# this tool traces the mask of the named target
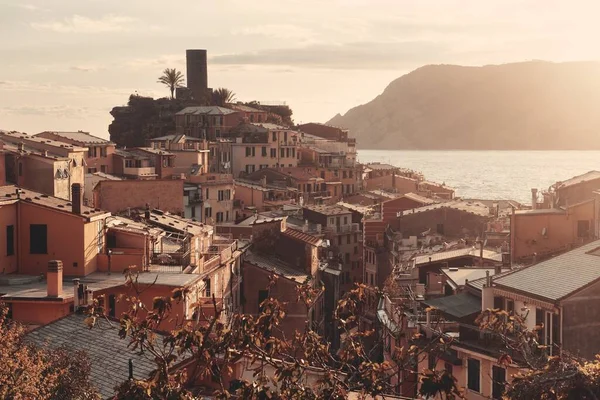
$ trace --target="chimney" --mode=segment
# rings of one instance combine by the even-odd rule
[[[150,219],[150,208],[148,204],[146,204],[146,208],[144,213],[144,217],[148,222]]]
[[[492,283],[492,279],[488,271],[486,271],[486,281],[482,288],[481,307],[482,311],[485,311],[487,309],[493,309],[494,305],[494,299]]]
[[[92,289],[91,289],[86,286],[85,293],[85,305],[87,306],[91,306],[93,302],[93,293]]]
[[[24,144],[21,142],[17,144],[17,148],[19,152],[23,152],[24,150]]]
[[[81,188],[81,184],[77,183],[73,183],[71,187],[71,194],[72,200],[71,198],[72,206],[72,212],[75,214],[81,214],[82,194]]]
[[[496,266],[495,264],[494,271],[494,275],[497,275],[501,273],[502,271],[502,264],[497,264]]]
[[[537,209],[537,194],[538,190],[534,188],[531,189],[532,197],[532,208],[533,210]]]
[[[76,278],[74,279],[73,279],[74,299],[74,311],[77,311],[80,302],[79,295],[80,278]]]
[[[63,275],[63,265],[62,261],[58,260],[52,260],[48,262],[47,279],[47,297],[57,297],[62,294],[63,289],[62,285]]]
[[[479,259],[480,257],[479,263],[480,261],[480,266],[483,266],[484,264],[483,258],[484,242],[485,241],[481,240],[479,241],[480,247],[480,254]]]

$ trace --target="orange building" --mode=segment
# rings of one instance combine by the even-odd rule
[[[517,210],[511,215],[510,234],[511,260],[515,262],[530,261],[535,259],[539,260],[555,253],[568,250],[576,246],[589,242],[598,236],[597,227],[597,199],[591,199],[581,203],[572,205],[565,208],[556,208],[525,210]]]
[[[87,173],[101,172],[106,173],[113,173],[113,162],[112,158],[116,148],[116,144],[107,140],[94,136],[87,132],[80,131],[72,132],[44,131],[34,136],[38,137],[48,139],[80,147],[84,147],[88,149],[85,158],[85,165]]]
[[[71,195],[70,188],[73,183],[84,185],[85,163],[85,156],[87,148],[16,132],[0,131],[0,142],[3,142],[5,179],[7,183],[30,189],[48,195],[58,197],[69,200]]]

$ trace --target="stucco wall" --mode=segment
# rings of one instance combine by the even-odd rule
[[[144,208],[148,203],[151,208],[156,208],[176,214],[183,212],[183,180],[166,179],[168,180],[154,180],[150,181],[138,180],[114,181],[102,181],[97,184],[95,191],[95,203],[96,207],[115,213],[126,210],[128,207],[133,208]]]

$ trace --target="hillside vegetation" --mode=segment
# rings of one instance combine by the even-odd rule
[[[497,149],[501,150],[532,149],[600,149],[600,64],[595,62],[559,63],[534,61],[529,62],[478,67],[469,67],[450,65],[431,65],[422,67],[393,81],[383,92],[369,103],[355,107],[343,115],[337,115],[327,123],[350,129],[351,136],[357,137],[359,147],[387,149]]]

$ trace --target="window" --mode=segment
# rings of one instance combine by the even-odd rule
[[[211,207],[207,207],[206,209],[205,207],[205,218],[211,218],[212,216],[212,209]]]
[[[286,148],[286,156],[288,159],[291,155],[290,150],[290,148]]]
[[[511,299],[506,299],[506,310],[509,314],[514,312],[514,301]]]
[[[209,188],[206,188],[206,198],[208,201],[209,197]]]
[[[47,225],[35,224],[30,224],[30,254],[47,254]]]
[[[253,158],[255,156],[255,152],[256,148],[255,147],[251,147],[251,154]]]
[[[196,216],[196,207],[192,206],[194,207],[191,207],[191,218],[195,218]]]
[[[358,246],[354,246],[354,254],[358,254]]]
[[[211,281],[209,278],[205,278],[207,279],[204,279],[205,289],[205,297],[211,297]]]
[[[11,256],[14,255],[14,225],[8,225],[6,228],[6,240],[7,256]]]
[[[261,155],[264,157],[268,156],[267,155],[267,148],[266,146],[262,146],[261,149]]]
[[[492,366],[492,399],[501,399],[504,393],[506,381],[506,371],[504,368],[497,366]]]
[[[245,149],[245,153],[246,157],[249,157],[251,154],[251,147],[246,147]]]
[[[343,177],[344,179],[347,178],[347,173],[344,169],[343,173]]]
[[[494,309],[496,309],[500,310],[504,309],[504,299],[501,297],[494,297]]]
[[[351,282],[350,277],[350,273],[351,272],[347,271],[345,273],[345,278],[347,283],[350,283]]]
[[[285,133],[284,131],[284,142],[287,142],[288,134],[287,130]]]
[[[18,165],[18,175],[21,176],[23,175],[23,164],[20,162]]]
[[[108,305],[109,317],[113,317],[114,318],[116,314],[116,297],[114,294],[110,294],[109,297]]]
[[[351,244],[351,235],[347,235],[347,244]]]
[[[277,149],[272,148],[271,150],[270,148],[270,154],[271,158],[276,158],[277,156]]]
[[[370,285],[373,286],[374,284],[374,274],[370,274]]]
[[[338,236],[338,245],[341,245],[342,243],[342,236]]]
[[[436,231],[439,234],[443,235],[444,233],[444,224],[437,224]]]
[[[350,253],[345,253],[345,263],[349,263],[350,259]]]
[[[278,133],[274,132],[272,134],[272,140],[273,142],[277,141],[277,134]]]
[[[445,362],[444,365],[444,369],[447,374],[451,376],[453,375],[453,365],[451,363],[447,362]]]
[[[284,158],[285,156],[285,150],[286,149],[282,148],[280,150],[280,158]]]
[[[357,243],[358,239],[358,234],[356,233],[354,233],[354,243]]]
[[[226,190],[225,191],[225,195],[224,199],[226,200],[230,200],[231,198],[231,191],[232,190],[228,189]]]
[[[349,171],[348,174],[349,172],[349,178],[353,178],[353,171]]]
[[[467,365],[468,370],[467,385],[468,389],[476,392],[480,392],[480,361],[478,360],[469,358],[468,361],[468,367]]]
[[[434,371],[436,367],[437,361],[437,359],[434,354],[430,353],[428,355],[428,369],[432,371]]]
[[[105,165],[101,165],[101,172],[105,173],[109,172],[107,170],[107,166]]]
[[[216,222],[218,223],[223,222],[223,212],[217,212],[216,215]]]
[[[224,190],[218,190],[218,201],[222,201],[224,198]]]
[[[262,304],[268,297],[268,290],[259,290],[258,295],[258,306],[259,312],[262,312],[263,308]]]
[[[106,147],[102,147],[101,150],[101,157],[106,158],[107,156],[107,151]]]
[[[580,238],[585,238],[589,237],[590,229],[590,221],[586,220],[581,220],[577,222],[578,236]]]

